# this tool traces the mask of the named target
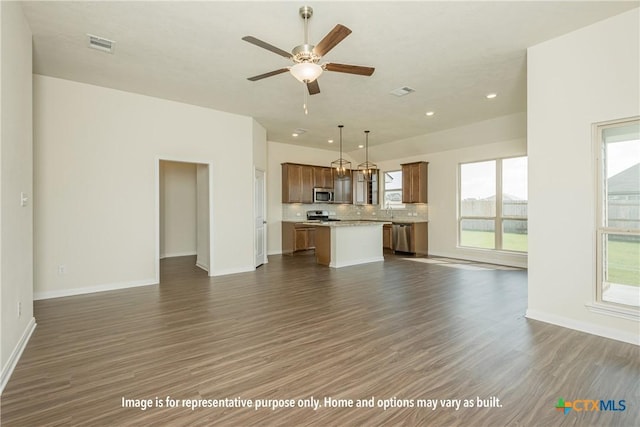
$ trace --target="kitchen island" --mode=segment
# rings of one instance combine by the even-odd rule
[[[391,224],[390,222],[372,221],[338,221],[330,222],[313,223],[316,227],[315,246],[316,260],[318,264],[325,265],[333,268],[337,268],[373,262],[384,261],[382,240],[383,236],[382,229],[384,224]]]

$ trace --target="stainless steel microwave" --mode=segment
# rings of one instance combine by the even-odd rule
[[[314,203],[332,203],[334,200],[334,190],[330,188],[319,188],[317,187],[313,189],[313,199]]]

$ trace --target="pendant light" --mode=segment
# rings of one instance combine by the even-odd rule
[[[342,149],[342,133],[343,125],[339,125],[338,127],[340,131],[340,158],[336,160],[331,163],[332,173],[337,179],[342,180],[349,178],[351,173],[351,163],[343,158]]]
[[[364,130],[366,140],[365,145],[365,150],[366,155],[365,162],[358,165],[358,169],[362,174],[364,180],[370,182],[374,174],[378,168],[376,164],[369,162],[368,155],[368,139],[370,131],[368,130]]]

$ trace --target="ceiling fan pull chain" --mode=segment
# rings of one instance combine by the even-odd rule
[[[308,115],[307,100],[307,89],[306,85],[303,85],[303,108],[305,115]]]

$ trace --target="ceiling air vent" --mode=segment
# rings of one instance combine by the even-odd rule
[[[412,88],[407,86],[404,86],[399,88],[395,89],[390,92],[391,94],[399,97],[404,96],[410,93],[415,92],[415,89]]]
[[[109,53],[113,53],[115,41],[89,34],[87,34],[88,38],[88,46],[91,48],[103,51]]]

